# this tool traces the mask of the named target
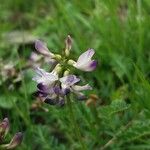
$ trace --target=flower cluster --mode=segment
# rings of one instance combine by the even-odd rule
[[[11,149],[13,149],[20,145],[23,139],[23,134],[20,132],[16,133],[8,144],[2,144],[5,143],[5,139],[4,141],[6,135],[8,134],[10,126],[8,118],[7,118],[3,119],[3,120],[0,124],[0,148]]]
[[[76,84],[81,80],[77,76],[71,73],[71,66],[83,71],[90,72],[88,71],[93,71],[96,67],[97,66],[97,62],[96,60],[92,60],[92,58],[95,52],[93,49],[89,49],[85,52],[80,55],[77,61],[72,60],[69,56],[72,45],[72,40],[69,34],[65,41],[65,48],[62,54],[62,55],[52,53],[49,49],[48,49],[46,44],[39,40],[38,39],[35,43],[35,49],[41,54],[47,58],[51,59],[49,60],[54,60],[55,64],[54,68],[49,72],[45,71],[45,70],[38,67],[35,68],[36,73],[37,75],[32,79],[37,82],[37,87],[38,89],[36,93],[44,102],[52,105],[56,105],[63,106],[65,103],[65,97],[69,92],[74,93],[77,97],[78,99],[82,100],[86,98],[82,91],[86,90],[90,90],[92,89],[90,85],[88,84],[81,86]]]

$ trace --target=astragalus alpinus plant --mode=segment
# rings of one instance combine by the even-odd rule
[[[89,84],[83,85],[76,85],[80,82],[80,78],[72,73],[72,67],[74,67],[77,69],[87,72],[93,71],[96,67],[97,66],[97,62],[96,60],[92,60],[92,58],[95,52],[93,49],[89,49],[80,55],[77,61],[72,60],[70,57],[70,53],[72,45],[72,40],[70,36],[68,35],[65,41],[65,49],[60,53],[62,54],[55,54],[48,50],[47,45],[39,40],[38,39],[35,43],[35,49],[41,54],[50,59],[54,60],[53,69],[49,72],[45,71],[45,70],[38,67],[35,68],[36,73],[37,75],[32,79],[37,82],[37,90],[36,94],[40,97],[42,101],[51,105],[63,106],[67,103],[70,113],[70,118],[72,119],[72,123],[75,128],[76,135],[81,143],[82,147],[82,149],[87,149],[83,141],[82,143],[80,132],[74,116],[72,105],[72,100],[70,97],[71,93],[75,95],[77,99],[82,100],[86,99],[86,95],[82,92],[85,90],[91,90],[92,88]]]

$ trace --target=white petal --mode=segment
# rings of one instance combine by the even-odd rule
[[[83,86],[76,85],[72,86],[72,89],[76,91],[90,90],[92,90],[92,87],[88,84],[87,84]]]
[[[60,78],[60,80],[62,83],[63,84],[67,86],[71,86],[80,81],[81,80],[74,75],[70,75]]]
[[[77,64],[77,63],[73,66],[76,67],[76,68],[81,70],[84,71],[88,71],[86,72],[91,71],[92,71],[96,68],[97,64],[97,61],[93,60],[91,60],[87,62],[83,64],[84,63],[80,64]]]
[[[55,55],[48,50],[50,49],[48,49],[46,44],[39,40],[36,40],[35,43],[35,49],[40,53],[47,56],[53,57]]]
[[[90,61],[95,52],[93,49],[88,49],[88,50],[80,55],[77,61],[77,66],[80,65],[84,64]]]
[[[30,56],[30,60],[34,62],[39,61],[42,57],[43,56],[36,54],[38,53],[32,52]]]
[[[45,85],[49,85],[53,84],[54,81],[58,80],[58,75],[51,73],[49,73],[44,70],[40,68],[36,68],[36,70],[37,76],[32,79],[38,83],[43,83]]]

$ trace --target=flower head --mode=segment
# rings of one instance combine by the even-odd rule
[[[32,79],[37,82],[37,89],[38,89],[36,93],[39,97],[41,97],[44,102],[49,104],[52,105],[56,105],[63,106],[65,103],[65,96],[68,94],[72,93],[76,95],[78,99],[82,100],[87,98],[86,97],[83,92],[83,91],[92,89],[90,85],[88,84],[82,86],[78,85],[80,78],[72,73],[68,65],[71,65],[76,68],[85,71],[92,71],[96,68],[97,64],[97,60],[92,60],[92,58],[95,52],[92,48],[81,54],[77,61],[71,60],[69,56],[72,45],[72,40],[70,36],[71,35],[68,35],[65,41],[65,51],[64,55],[60,55],[51,53],[48,49],[46,45],[42,42],[38,40],[35,43],[35,47],[39,52],[47,57],[52,58],[57,61],[53,70],[50,71],[52,72],[47,72],[41,68],[37,68],[36,71],[37,75]]]

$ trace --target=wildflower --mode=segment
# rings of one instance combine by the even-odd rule
[[[7,134],[9,130],[9,122],[8,118],[5,118],[0,124],[0,140],[2,140]]]
[[[83,71],[88,71],[86,72],[92,71],[96,68],[97,64],[97,61],[95,60],[91,60],[91,59],[95,52],[93,49],[90,49],[80,55],[77,61],[78,62],[76,62],[72,65],[78,69],[82,70]]]
[[[71,86],[80,81],[81,80],[74,75],[67,75],[69,76],[65,76],[61,78],[60,79],[62,88],[65,90],[65,89],[69,89]]]
[[[48,56],[52,58],[53,56],[54,58],[54,54],[49,51],[49,49],[48,49],[46,44],[39,40],[36,40],[35,43],[35,49],[40,53],[45,56]]]
[[[62,89],[67,92],[64,92],[67,94],[68,91],[70,91],[74,93],[76,95],[79,100],[86,99],[85,95],[82,93],[80,92],[86,90],[90,90],[92,89],[91,86],[90,86],[87,84],[83,86],[76,85],[76,83],[77,83],[81,80],[74,75],[68,75],[70,76],[66,76],[60,79],[60,80],[62,84]]]
[[[42,88],[51,87],[56,80],[58,80],[58,76],[57,73],[53,72],[49,73],[44,70],[40,68],[37,68],[36,70],[37,76],[32,79],[37,82],[40,88],[41,87]]]
[[[91,59],[94,54],[96,52],[92,49],[87,50],[87,51],[80,55],[76,63],[74,60],[73,60],[69,58],[70,51],[72,46],[72,40],[69,34],[65,41],[65,56],[63,56],[56,54],[51,53],[48,49],[46,45],[42,42],[38,40],[35,43],[35,47],[40,53],[46,57],[52,58],[52,59],[56,60],[56,63],[54,68],[50,73],[40,68],[37,68],[36,71],[37,75],[32,79],[37,82],[37,89],[38,89],[36,93],[37,96],[41,97],[42,101],[51,105],[56,105],[63,106],[65,103],[65,96],[70,93],[72,93],[76,95],[78,99],[82,100],[86,99],[86,97],[83,92],[83,91],[92,89],[90,85],[88,84],[82,86],[78,85],[76,84],[78,84],[80,80],[77,76],[72,73],[68,65],[68,64],[73,66],[78,69],[85,71],[91,71],[95,69],[97,65],[97,61]]]
[[[12,139],[9,144],[7,144],[3,145],[4,148],[9,149],[13,149],[20,145],[23,139],[23,134],[21,132],[17,132],[19,133],[16,133]]]

